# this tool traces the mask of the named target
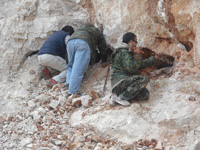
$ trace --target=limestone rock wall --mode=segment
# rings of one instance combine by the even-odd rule
[[[75,29],[81,27],[88,21],[93,23],[97,26],[103,28],[104,33],[109,44],[115,47],[122,45],[121,38],[124,33],[128,31],[134,32],[138,36],[139,46],[144,46],[156,51],[157,52],[164,52],[174,56],[175,52],[180,50],[180,44],[181,46],[181,50],[190,52],[195,65],[199,64],[200,47],[199,44],[199,12],[200,2],[197,0],[190,1],[184,0],[143,0],[145,1],[137,0],[116,0],[107,1],[103,0],[63,0],[59,1],[49,0],[12,0],[6,1],[1,1],[0,16],[0,50],[1,64],[0,71],[3,79],[10,75],[19,69],[19,65],[23,60],[24,55],[28,52],[31,51],[39,50],[44,41],[50,34],[68,24],[74,26]]]

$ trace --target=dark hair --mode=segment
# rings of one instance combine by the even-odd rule
[[[84,25],[87,27],[94,27],[94,25],[92,23],[88,22]]]
[[[137,36],[135,34],[131,32],[128,32],[123,35],[123,39],[122,42],[126,43],[127,45],[130,40],[135,40],[133,39]]]
[[[61,29],[66,32],[67,32],[68,35],[72,35],[74,32],[74,30],[72,26],[66,26]]]

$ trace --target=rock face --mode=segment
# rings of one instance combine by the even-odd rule
[[[199,147],[200,120],[199,115],[200,111],[199,106],[200,91],[199,84],[200,73],[199,69],[200,59],[200,22],[199,18],[200,12],[200,2],[196,0],[191,1],[185,0],[113,0],[108,1],[104,0],[62,0],[58,1],[52,0],[2,0],[0,11],[0,83],[0,141],[3,149],[31,149],[43,147],[45,149],[117,149],[162,149],[185,150],[191,149],[197,150]],[[40,79],[40,67],[37,60],[37,55],[33,55],[35,51],[39,50],[46,38],[55,31],[59,30],[66,25],[71,25],[76,29],[83,26],[88,22],[92,22],[98,27],[102,29],[108,44],[115,48],[119,46],[123,46],[122,41],[123,34],[130,31],[135,33],[138,38],[138,46],[146,47],[158,53],[164,53],[172,56],[176,59],[173,68],[161,69],[151,73],[151,79],[148,85],[151,95],[149,100],[144,102],[133,102],[131,106],[126,108],[120,106],[110,107],[108,102],[111,91],[110,82],[108,82],[104,98],[101,94],[106,74],[106,69],[102,69],[98,64],[89,70],[89,74],[83,82],[82,90],[88,94],[80,99],[82,105],[77,107],[66,105],[65,99],[66,91],[60,90],[52,91],[46,88],[45,81]],[[89,94],[92,91],[98,94],[98,98],[91,100]]]
[[[1,64],[2,80],[8,79],[6,76],[11,74],[21,67],[25,54],[31,51],[35,51],[39,49],[47,37],[53,32],[60,29],[67,24],[72,25],[76,29],[83,26],[87,22],[91,22],[102,28],[108,42],[108,43],[114,47],[121,45],[121,38],[124,33],[129,31],[133,32],[138,36],[139,46],[147,47],[157,52],[164,52],[171,55],[180,50],[180,45],[182,45],[181,50],[189,52],[190,51],[192,59],[195,65],[199,65],[199,45],[198,47],[199,40],[198,36],[199,28],[199,11],[200,3],[194,0],[191,2],[184,0],[176,0],[172,2],[171,0],[148,0],[142,1],[138,0],[134,1],[129,0],[125,1],[121,0],[116,1],[82,0],[76,0],[61,1],[57,2],[49,0],[19,1],[17,0],[1,1],[0,27],[1,35],[0,34],[1,52]]]

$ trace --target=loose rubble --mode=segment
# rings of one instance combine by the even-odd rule
[[[152,143],[152,141],[147,142],[145,141],[137,141],[131,145],[126,145],[107,135],[99,135],[92,127],[88,126],[84,126],[72,127],[69,119],[74,111],[81,108],[86,109],[91,106],[96,107],[101,107],[101,109],[106,109],[106,106],[110,108],[109,104],[105,105],[102,105],[99,99],[99,93],[92,91],[89,94],[85,93],[82,97],[73,98],[71,102],[67,102],[66,96],[67,96],[65,89],[61,87],[57,87],[56,91],[54,86],[53,89],[43,88],[42,92],[39,88],[32,97],[24,103],[24,107],[27,107],[27,111],[22,113],[12,114],[5,114],[0,117],[0,143],[2,149],[50,149],[55,149],[84,150],[113,150],[144,149],[149,150],[157,146],[157,142]],[[83,117],[88,114],[82,114]],[[43,86],[45,86],[45,82],[43,82]],[[162,149],[162,146],[157,149]]]
[[[125,108],[119,105],[113,106],[109,105],[110,92],[110,84],[108,83],[105,97],[101,93],[104,82],[102,82],[107,69],[100,69],[97,66],[95,71],[89,70],[91,76],[85,77],[92,80],[83,80],[82,96],[75,95],[67,98],[67,90],[63,86],[58,84],[51,89],[46,86],[46,81],[42,79],[29,86],[33,89],[28,90],[29,94],[26,98],[20,99],[19,104],[21,108],[17,111],[12,113],[8,113],[0,115],[0,139],[1,149],[41,149],[58,150],[62,149],[77,150],[163,150],[171,148],[171,150],[184,149],[191,148],[182,142],[182,138],[189,143],[193,143],[192,148],[195,150],[199,143],[196,137],[200,131],[199,127],[195,123],[190,125],[193,119],[197,117],[198,111],[199,98],[197,90],[187,91],[187,95],[173,94],[173,88],[167,87],[168,91],[167,96],[176,96],[170,101],[166,101],[166,97],[162,102],[160,98],[164,97],[163,88],[167,83],[161,75],[159,81],[152,80],[147,88],[151,91],[151,101],[145,102],[132,102],[132,106]],[[180,81],[176,83],[177,89],[183,94],[186,90],[181,87]],[[185,81],[185,89],[196,83]],[[162,134],[168,136],[165,138],[159,137],[160,133],[152,133],[162,130]],[[187,104],[194,108],[187,110]],[[177,108],[183,109],[178,113]],[[167,107],[170,102],[171,109]],[[197,113],[192,114],[194,109]],[[172,147],[175,142],[179,143]],[[191,114],[188,118],[187,113]],[[159,130],[155,129],[160,126]],[[157,138],[149,138],[155,136]],[[96,78],[89,78],[92,76]]]

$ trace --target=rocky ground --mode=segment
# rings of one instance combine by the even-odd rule
[[[162,149],[161,143],[158,143],[157,139],[145,140],[140,140],[130,145],[123,144],[119,142],[114,138],[96,130],[90,125],[86,126],[79,125],[74,127],[70,125],[70,120],[71,116],[76,110],[81,109],[87,109],[89,113],[94,114],[100,111],[110,109],[114,109],[116,108],[111,108],[109,104],[105,101],[100,100],[94,92],[91,96],[87,95],[81,97],[81,103],[78,99],[71,103],[66,103],[66,92],[63,88],[53,91],[45,87],[45,82],[42,83],[40,83],[43,88],[38,90],[34,89],[34,93],[30,94],[30,99],[25,100],[21,103],[22,107],[26,107],[25,112],[13,113],[7,115],[5,114],[0,117],[0,125],[1,131],[0,133],[1,149],[54,149],[68,149],[72,150],[85,149],[83,150],[92,149],[99,150],[106,149],[104,150],[129,149],[144,149],[145,146],[147,150],[148,149],[152,149],[159,144],[159,148]],[[84,117],[89,114],[83,112],[80,116]],[[87,107],[92,107],[90,109]]]
[[[199,126],[198,108],[199,104],[199,89],[195,83],[199,81],[184,80],[173,77],[169,68],[164,70],[155,71],[147,88],[151,91],[151,96],[149,100],[141,102],[137,101],[133,101],[131,107],[124,107],[119,105],[113,106],[109,104],[110,90],[110,77],[108,81],[105,94],[102,93],[103,88],[107,71],[107,68],[103,69],[97,64],[91,68],[85,76],[82,87],[83,96],[73,99],[69,103],[66,98],[67,89],[62,88],[62,85],[58,85],[51,88],[47,88],[45,79],[40,79],[39,71],[39,66],[36,62],[33,66],[33,61],[36,61],[36,56],[27,59],[23,68],[15,75],[16,81],[12,80],[4,84],[4,86],[0,89],[4,92],[1,103],[0,128],[0,141],[1,149],[33,149],[40,150],[44,149],[55,150],[59,149],[80,150],[162,150],[166,149],[175,150],[179,149],[183,150],[198,147],[198,137],[200,131]]]

